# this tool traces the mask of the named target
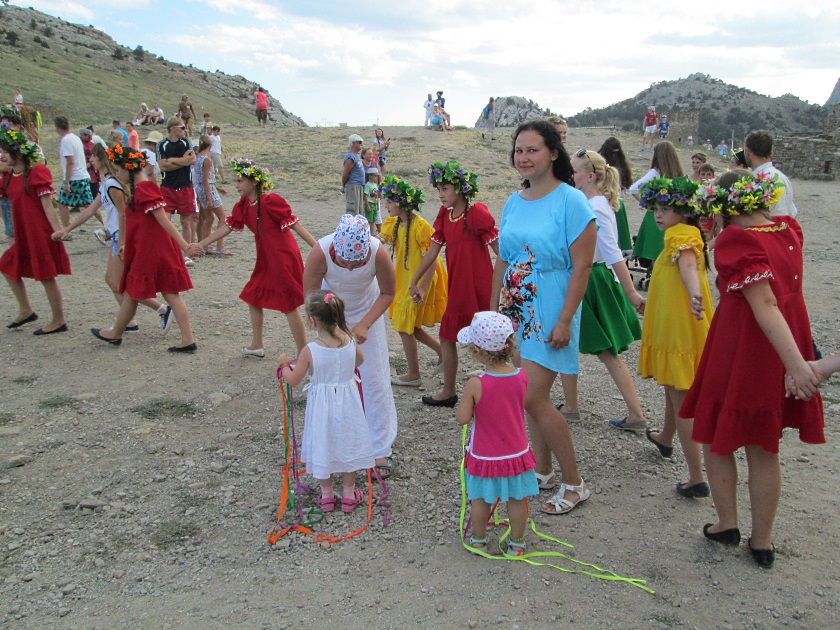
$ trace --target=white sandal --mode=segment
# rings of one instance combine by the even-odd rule
[[[556,473],[553,471],[547,475],[543,475],[539,473],[534,472],[538,482],[538,488],[541,490],[546,490],[554,488],[557,480]]]
[[[546,504],[553,506],[554,510],[548,510],[541,506],[541,511],[547,514],[558,515],[568,513],[591,496],[591,493],[586,486],[583,480],[579,486],[562,483],[557,493],[548,500]],[[565,498],[565,491],[576,492],[579,496],[578,500],[574,503]]]

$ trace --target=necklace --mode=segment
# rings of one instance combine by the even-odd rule
[[[466,215],[468,207],[464,209],[464,210],[457,218],[453,215],[455,208],[450,208],[449,217],[450,222],[455,223],[463,220]]]
[[[251,207],[256,206],[259,201],[259,197],[258,199],[251,201],[249,199],[249,203]]]
[[[13,177],[17,177],[23,175],[23,171],[12,171],[12,175]]]

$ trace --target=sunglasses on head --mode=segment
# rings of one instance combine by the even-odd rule
[[[180,125],[182,126],[173,126],[172,129],[176,129],[185,130],[188,128],[184,125]]]
[[[588,155],[587,149],[580,148],[573,156],[579,159],[585,157],[588,161],[593,172],[595,172],[594,164],[591,159]]]

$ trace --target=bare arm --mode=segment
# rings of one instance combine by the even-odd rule
[[[47,219],[54,232],[59,232],[62,228],[55,210],[52,205],[52,198],[49,194],[40,196],[41,205]]]
[[[638,293],[634,286],[632,277],[629,272],[626,264],[623,260],[611,265],[611,267],[616,274],[624,292],[638,314],[643,314],[646,300],[642,295]]]
[[[360,343],[364,343],[367,339],[368,330],[385,312],[393,301],[396,290],[396,273],[385,247],[379,247],[375,259],[368,264],[376,264],[376,276],[379,287],[380,294],[373,304],[370,309],[352,329],[354,335]]]
[[[56,241],[63,240],[71,232],[82,225],[94,215],[96,211],[101,208],[101,193],[99,193],[92,203],[79,213],[79,214],[67,227],[52,234],[52,240]]]
[[[298,222],[292,225],[291,229],[297,233],[299,237],[303,239],[310,247],[315,248],[317,244],[317,242],[299,220]]]
[[[345,160],[345,161],[341,179],[342,183],[342,188],[346,185],[353,167],[355,163],[353,159],[349,158]]]
[[[584,296],[591,271],[597,237],[597,231],[594,219],[588,225],[577,239],[569,247],[573,270],[569,282],[563,306],[559,318],[547,340],[550,346],[556,349],[566,347],[570,343],[572,320]]]
[[[433,268],[436,263],[437,257],[442,249],[442,245],[433,241],[425,253],[417,270],[411,282],[409,290],[414,302],[419,303],[423,301],[425,291],[419,291],[418,283],[428,270]]]
[[[355,365],[358,368],[364,361],[364,355],[358,343],[357,343],[355,347],[356,348]]]
[[[66,162],[66,171],[67,176],[64,183],[64,190],[69,193],[70,191],[70,175],[72,174],[74,167],[74,159],[72,155],[69,155],[64,158]]]
[[[459,425],[466,425],[472,420],[474,413],[474,408],[480,399],[482,392],[481,383],[477,377],[472,377],[467,382],[464,388],[462,399],[456,411],[456,419]]]
[[[187,166],[191,166],[195,164],[197,158],[193,150],[191,149],[181,157],[165,158],[158,160],[158,165],[161,171],[168,172]]]
[[[281,375],[284,381],[293,387],[297,386],[304,379],[311,364],[311,353],[308,347],[304,347],[301,351],[294,366],[289,366],[282,368]],[[284,353],[278,357],[278,367],[290,362],[290,357]]]
[[[213,233],[198,243],[198,244],[202,249],[206,249],[211,244],[229,235],[232,231],[224,222]]]
[[[181,234],[172,223],[164,209],[160,207],[151,211],[154,217],[184,253],[187,253],[189,246]]]
[[[205,159],[202,165],[202,183],[204,190],[205,196],[208,201],[208,203],[212,203],[210,184],[209,180],[212,167],[212,159]]]
[[[692,315],[698,320],[702,320],[702,314],[705,308],[702,302],[703,298],[700,289],[700,281],[699,277],[697,256],[693,250],[688,249],[681,251],[678,261],[679,270],[681,279],[690,299],[691,311]]]
[[[304,268],[303,281],[303,289],[304,295],[308,295],[311,291],[320,289],[324,278],[327,272],[327,264],[325,255],[320,246],[316,246],[312,250],[307,258]]]

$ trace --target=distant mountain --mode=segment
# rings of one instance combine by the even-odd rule
[[[516,127],[520,124],[531,120],[544,118],[552,114],[551,110],[542,108],[532,100],[517,96],[508,96],[506,97],[495,97],[494,105],[496,118],[496,125],[500,127]],[[485,119],[481,114],[475,124],[475,127],[483,127]]]
[[[187,93],[199,117],[205,112],[211,113],[212,120],[220,124],[256,125],[253,94],[258,85],[241,76],[232,76],[218,70],[209,72],[171,62],[138,46],[133,49],[119,45],[106,34],[92,27],[72,24],[30,8],[3,6],[0,10],[0,83],[6,93],[0,95],[0,103],[11,102],[14,87],[21,90],[27,103],[39,108],[45,121],[58,114],[70,115],[71,123],[109,123],[114,119],[127,120],[140,109],[140,102],[146,102],[150,108],[156,101],[169,116],[175,111],[182,95]],[[286,126],[307,126],[302,119],[288,112],[276,99],[269,95],[269,114],[271,123]]]
[[[626,131],[640,130],[647,106],[654,105],[660,114],[689,110],[699,111],[699,136],[717,141],[721,138],[729,139],[731,134],[741,139],[752,130],[761,128],[779,134],[823,129],[826,117],[826,108],[808,103],[790,94],[772,98],[747,89],[728,84],[704,74],[697,73],[685,78],[655,83],[634,97],[600,109],[589,108],[567,119],[571,126],[598,126],[615,124]]]
[[[840,104],[840,80],[839,78],[829,98],[825,104],[826,107],[833,105]]]

